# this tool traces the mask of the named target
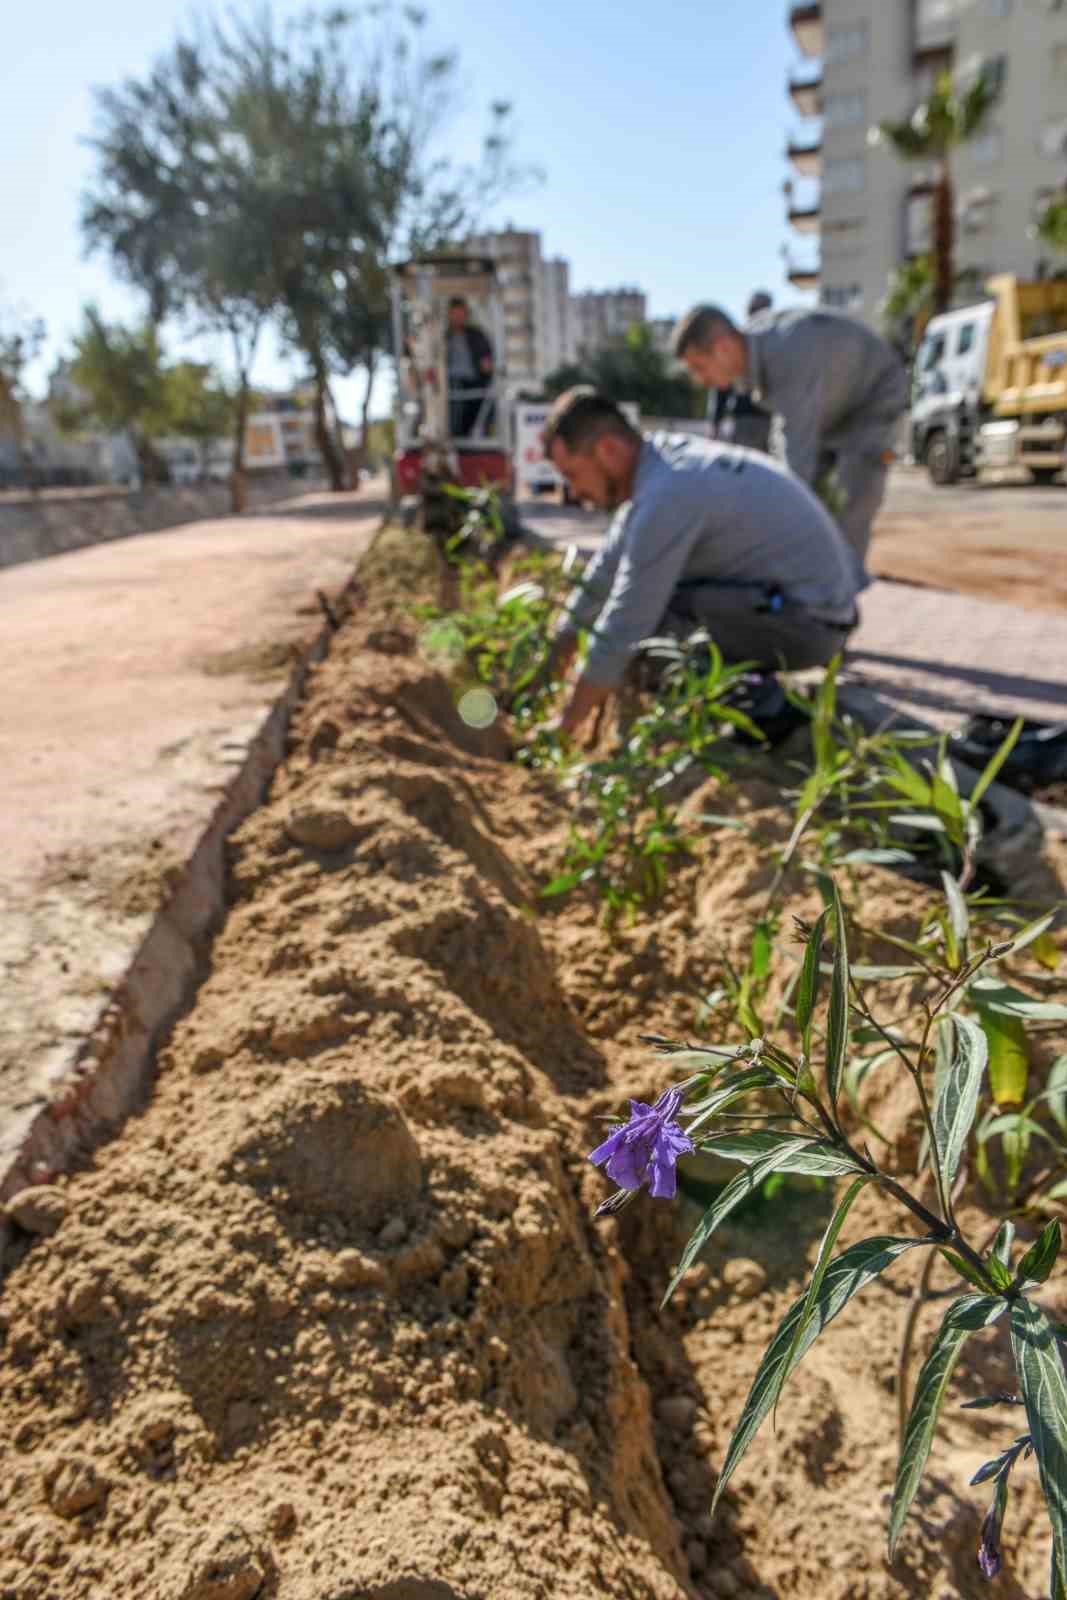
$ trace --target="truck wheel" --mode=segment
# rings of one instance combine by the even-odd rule
[[[933,483],[938,486],[947,486],[956,482],[960,476],[958,452],[955,442],[943,431],[939,430],[930,436],[925,447],[924,460]]]
[[[1031,467],[1030,470],[1035,486],[1046,486],[1055,483],[1060,477],[1062,470],[1058,467]]]

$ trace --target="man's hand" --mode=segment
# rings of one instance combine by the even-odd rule
[[[612,691],[608,687],[592,683],[584,678],[580,678],[562,715],[559,719],[558,731],[563,736],[572,737],[590,715],[606,701]]]

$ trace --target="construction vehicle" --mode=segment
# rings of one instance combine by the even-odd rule
[[[1037,484],[1052,483],[1067,467],[1067,280],[1021,282],[1012,275],[998,275],[987,280],[988,301],[932,317],[926,329],[915,362],[911,416],[911,447],[914,458],[926,465],[933,483],[946,486],[964,477],[986,478],[1005,469],[1026,467]]]
[[[448,489],[492,488],[508,496],[513,484],[510,406],[504,362],[504,327],[495,262],[489,257],[442,253],[423,256],[395,266],[391,275],[392,326],[397,370],[396,446],[392,474],[393,500],[401,504],[418,504],[428,532],[443,532],[454,524],[458,508]],[[467,302],[473,321],[487,333],[493,350],[493,367],[481,386],[450,390],[448,375],[448,304],[459,297]],[[454,425],[462,418],[463,432]]]

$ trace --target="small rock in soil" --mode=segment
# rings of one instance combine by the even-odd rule
[[[705,1569],[707,1562],[707,1554],[704,1544],[697,1540],[691,1540],[686,1543],[685,1549],[686,1557],[692,1573],[698,1575]]]
[[[387,1249],[400,1244],[406,1239],[408,1231],[407,1225],[401,1217],[395,1216],[386,1222],[377,1235],[378,1243]]]
[[[67,1215],[69,1205],[67,1197],[63,1191],[50,1185],[39,1185],[23,1189],[7,1206],[7,1215],[27,1232],[42,1235],[50,1235],[56,1232]]]
[[[297,1520],[296,1512],[292,1502],[283,1501],[277,1503],[272,1509],[269,1522],[271,1532],[277,1537],[282,1538],[286,1537],[294,1531]]]
[[[722,1567],[712,1573],[710,1579],[710,1585],[716,1596],[722,1597],[722,1600],[735,1600],[739,1593],[741,1586],[736,1576],[729,1567]]]
[[[734,1258],[725,1264],[723,1270],[723,1283],[733,1294],[742,1299],[755,1298],[766,1286],[767,1278],[763,1267],[756,1261],[745,1258]]]
[[[187,1580],[178,1592],[181,1600],[253,1600],[264,1582],[265,1571],[248,1535],[240,1525],[231,1525],[197,1537],[187,1551]]]
[[[656,1404],[655,1413],[658,1420],[667,1426],[683,1432],[691,1423],[697,1411],[696,1403],[690,1396],[683,1394],[676,1394],[664,1398]]]
[[[359,831],[345,812],[335,808],[306,805],[293,808],[286,824],[286,833],[293,842],[305,848],[331,852],[341,851],[355,841]]]
[[[106,1494],[107,1484],[90,1460],[77,1456],[71,1456],[61,1461],[52,1463],[46,1471],[44,1484],[46,1500],[57,1516],[70,1519],[98,1504]]]

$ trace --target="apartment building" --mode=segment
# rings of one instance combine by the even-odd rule
[[[476,235],[465,241],[464,247],[496,261],[503,309],[506,374],[512,387],[539,387],[548,373],[574,357],[575,345],[572,322],[568,261],[561,258],[544,259],[540,232],[510,228]]]
[[[595,351],[616,339],[623,337],[630,327],[647,320],[647,301],[643,291],[633,286],[622,286],[618,288],[601,291],[586,291],[572,297],[572,305],[575,339],[578,356]]]
[[[883,120],[903,120],[926,95],[940,72],[951,69],[962,82],[984,70],[995,74],[1001,93],[986,133],[958,151],[953,163],[957,208],[957,268],[967,275],[960,292],[965,298],[980,292],[983,279],[996,270],[1031,276],[1045,269],[1030,230],[1047,197],[1067,180],[1067,0],[823,0],[789,7],[789,23],[798,58],[787,88],[798,121],[786,148],[793,173],[786,187],[788,219],[797,237],[788,254],[787,275],[797,289],[816,291],[821,303],[850,312],[876,326],[889,275],[903,260],[929,250],[933,172],[897,158],[887,145],[871,143],[868,132]]]

